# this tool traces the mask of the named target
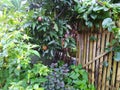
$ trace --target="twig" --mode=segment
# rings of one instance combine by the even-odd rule
[[[56,19],[62,14],[65,9],[64,7],[62,10],[55,18]]]

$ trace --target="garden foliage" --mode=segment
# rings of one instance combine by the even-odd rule
[[[109,51],[111,47],[114,52],[115,50],[115,55],[114,59],[117,61],[119,61],[120,59],[119,55],[120,51],[120,45],[118,41],[120,41],[120,28],[119,30],[120,24],[119,26],[120,19],[119,21],[120,13],[120,5],[116,3],[114,4],[111,2],[117,2],[114,0],[96,0],[98,1],[92,0],[87,0],[83,1],[75,0],[60,0],[62,1],[56,0],[42,0],[38,1],[34,0],[33,1],[29,0],[30,4],[29,7],[29,9],[34,11],[33,12],[28,19],[26,24],[27,30],[26,30],[28,35],[32,37],[34,42],[40,45],[39,50],[41,51],[41,55],[42,53],[50,55],[54,55],[54,51],[59,49],[66,48],[71,48],[75,47],[75,43],[73,42],[73,38],[71,41],[71,38],[72,37],[67,34],[74,30],[78,32],[87,27],[89,28],[94,27],[98,28],[101,27],[101,23],[102,23],[102,27],[106,30],[110,31],[110,32],[114,33],[115,37],[115,39],[111,42],[109,44],[107,50]],[[44,19],[40,22],[36,21],[39,16],[43,18]],[[42,46],[44,46],[44,44],[47,48],[47,50],[42,50]],[[70,36],[69,37],[65,38],[66,35]],[[65,39],[64,42],[60,39]]]
[[[63,48],[67,48],[71,49],[75,48],[75,41],[72,36],[74,36],[73,32],[75,31],[79,32],[80,31],[76,26],[79,22],[83,27],[87,27],[91,28],[92,26],[99,27],[101,22],[103,27],[109,31],[114,33],[115,38],[112,42],[108,44],[108,50],[111,48],[115,53],[114,59],[119,62],[120,58],[120,25],[119,20],[120,10],[120,6],[116,4],[112,4],[111,2],[104,1],[92,2],[91,0],[87,0],[83,2],[81,2],[78,0],[29,0],[26,3],[25,0],[1,0],[0,3],[0,89],[5,90],[95,90],[94,86],[88,83],[88,76],[86,71],[82,69],[82,65],[76,66],[70,66],[62,65],[58,63],[57,64],[53,64],[49,67],[46,66],[39,62],[31,65],[31,60],[30,56],[36,55],[42,59],[42,57],[49,59],[53,58],[55,50],[62,50]]]
[[[54,64],[50,64],[52,65],[50,66],[52,70],[48,75],[46,78],[47,78],[47,80],[44,84],[43,82],[43,88],[44,86],[45,90],[95,90],[95,89],[94,85],[88,83],[88,75],[86,71],[82,69],[82,66],[80,65],[77,66],[73,65],[69,67],[68,66],[67,64],[53,63]]]
[[[37,88],[38,84],[39,85],[46,80],[43,76],[46,76],[49,71],[48,67],[41,64],[40,63],[33,66],[32,67],[30,63],[31,61],[30,56],[33,55],[35,55],[40,56],[38,52],[32,49],[38,46],[36,45],[34,45],[28,42],[28,41],[30,37],[25,34],[23,29],[23,25],[25,17],[24,13],[19,11],[14,10],[10,10],[7,8],[2,8],[4,9],[0,11],[1,12],[0,15],[0,89],[5,90],[27,90],[40,89],[40,87]],[[39,78],[36,78],[37,77]]]
[[[102,26],[104,30],[108,30],[108,31],[113,33],[115,37],[115,39],[107,45],[107,50],[110,51],[111,49],[113,49],[111,50],[115,52],[114,60],[119,61],[120,59],[120,55],[119,57],[120,51],[120,24],[120,7],[119,3],[117,4],[113,4],[109,1],[103,1],[91,2],[90,0],[86,0],[86,1],[81,3],[77,0],[74,1],[78,4],[74,7],[74,9],[77,14],[77,18],[81,21],[83,22],[81,24],[85,23],[84,24],[83,26],[91,28],[91,27],[95,27],[97,28],[101,27],[101,22],[102,24]]]

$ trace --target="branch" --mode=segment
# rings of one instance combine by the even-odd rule
[[[56,20],[60,15],[61,17],[61,15],[65,9],[64,7],[62,10],[55,18]]]

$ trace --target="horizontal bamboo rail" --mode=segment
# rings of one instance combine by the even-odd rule
[[[88,64],[83,65],[83,68],[91,64],[92,63],[93,63],[100,58],[109,53],[110,52],[104,52],[104,53],[98,56],[91,60],[88,60],[91,62],[86,63]]]

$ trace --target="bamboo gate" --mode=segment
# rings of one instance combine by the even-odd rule
[[[88,73],[89,79],[90,82],[96,86],[97,90],[120,90],[120,62],[117,62],[113,60],[113,56],[114,56],[113,52],[108,52],[105,50],[107,43],[111,41],[114,37],[112,33],[111,33],[106,30],[101,29],[103,28],[99,28],[99,30],[95,30],[95,28],[90,28],[92,29],[88,29],[84,30],[77,35],[77,44],[78,52],[76,56],[77,58],[77,64],[82,64],[83,68],[85,68]],[[91,40],[92,36],[93,37],[94,40]],[[106,65],[106,66],[104,65],[105,63]]]

